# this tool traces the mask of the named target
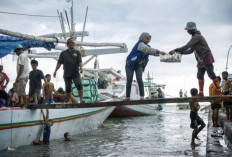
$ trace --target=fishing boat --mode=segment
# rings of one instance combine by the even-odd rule
[[[33,140],[39,140],[43,129],[43,118],[40,109],[32,110],[27,109],[22,111],[20,108],[2,108],[0,111],[0,151],[9,147],[17,147],[25,145],[31,145]],[[95,107],[91,108],[66,109],[49,109],[49,118],[53,120],[54,124],[51,129],[50,139],[56,139],[63,138],[65,132],[68,132],[73,135],[95,129],[102,124],[105,120],[111,113],[115,107]]]
[[[121,75],[120,71],[115,71],[112,69],[102,69],[101,72],[108,75],[106,75],[109,81],[109,86],[105,89],[100,89],[99,92],[99,97],[104,98],[109,101],[119,100],[123,100],[125,99],[126,91],[126,79],[127,78],[122,75]],[[128,117],[143,116],[152,115],[156,114],[157,111],[162,108],[162,104],[146,104],[142,105],[129,105],[117,106],[111,114],[110,117]],[[144,82],[144,86],[146,91],[148,92],[148,97],[145,99],[150,99],[157,98],[159,97],[154,97],[154,94],[157,92],[158,88],[163,88],[166,86],[164,85],[156,84],[152,82],[151,83],[151,78],[148,82]],[[138,83],[135,81],[132,82],[131,91],[131,100],[136,100],[140,99]]]
[[[14,55],[13,50],[15,44],[21,44],[26,52],[29,58],[52,58],[57,59],[62,50],[68,49],[65,45],[68,37],[81,38],[81,41],[75,41],[77,48],[81,53],[83,57],[92,55],[91,59],[98,56],[99,52],[106,54],[117,53],[124,53],[128,51],[125,43],[111,43],[107,42],[103,43],[97,43],[83,42],[83,37],[89,35],[84,29],[85,23],[81,32],[76,32],[74,28],[73,17],[73,5],[71,8],[71,29],[66,33],[62,14],[58,12],[59,18],[61,23],[62,33],[56,33],[38,36],[30,35],[11,31],[4,29],[0,29],[0,33],[5,35],[0,36],[0,50],[1,48],[0,56],[1,58],[10,54]],[[40,109],[31,110],[29,109],[23,110],[19,108],[0,108],[0,150],[10,147],[17,147],[31,144],[33,140],[38,140],[41,134],[43,118]],[[50,139],[56,139],[63,138],[64,132],[69,132],[73,135],[95,129],[102,124],[111,113],[115,107],[111,106],[109,107],[99,107],[71,109],[49,109],[49,118],[55,122],[52,128]],[[83,79],[82,82],[86,93],[89,92],[95,91],[95,97],[89,99],[88,95],[85,95],[85,99],[89,102],[94,102],[98,100],[97,93],[96,80],[92,79]],[[42,52],[36,52],[36,49],[32,48],[45,48],[50,51]],[[73,88],[73,93],[75,96],[75,88]],[[88,64],[89,60],[87,60],[84,64]],[[87,13],[88,7],[85,13],[87,17]],[[88,49],[85,47],[91,47]],[[103,46],[103,49],[99,48]],[[88,74],[88,71],[84,72]],[[94,47],[94,49],[90,48]]]
[[[178,109],[182,110],[183,109],[190,109],[189,104],[190,103],[178,103],[177,105]]]

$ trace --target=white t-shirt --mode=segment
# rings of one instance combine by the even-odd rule
[[[21,67],[18,65],[24,65],[24,68],[22,73],[20,77],[20,78],[24,78],[28,76],[29,76],[29,61],[28,57],[26,53],[22,53],[18,56],[17,63],[17,75],[19,71],[19,67]]]

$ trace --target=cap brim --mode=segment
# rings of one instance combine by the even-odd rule
[[[22,49],[23,51],[23,48],[18,48],[14,50],[14,52],[18,49]]]
[[[198,30],[195,28],[187,28],[186,26],[185,30]]]

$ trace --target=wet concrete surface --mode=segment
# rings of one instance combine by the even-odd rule
[[[212,118],[212,111],[209,112],[208,119],[207,137],[206,152],[206,156],[209,157],[231,157],[232,155],[231,147],[232,139],[232,122],[226,122],[225,115],[222,110],[220,110],[219,119],[219,124],[223,127],[213,127]]]

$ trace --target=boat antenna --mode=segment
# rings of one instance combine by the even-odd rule
[[[72,37],[72,32],[70,26],[69,20],[68,17],[67,12],[68,11],[64,10],[65,12],[66,18],[68,25],[68,26],[70,33],[70,37]]]
[[[232,45],[231,45],[228,51],[227,55],[226,68],[226,72],[228,68],[228,63],[229,53],[232,47]]]
[[[63,35],[64,39],[66,39],[66,35],[65,32],[66,34],[65,30],[63,17],[62,13],[58,12],[60,11],[58,9],[57,12],[59,17],[61,28]]]
[[[87,5],[86,11],[85,18],[83,26],[82,34],[81,38],[81,42],[83,42],[84,34],[86,23],[87,16],[88,12],[88,7]]]
[[[70,9],[71,19],[71,27],[72,37],[73,35],[73,34],[75,31],[74,16],[73,15],[73,0],[72,1],[72,5]]]

